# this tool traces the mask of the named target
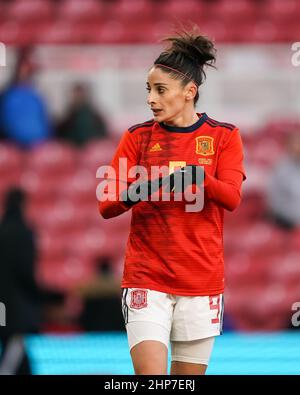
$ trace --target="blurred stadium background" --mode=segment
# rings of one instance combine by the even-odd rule
[[[161,48],[158,40],[181,23],[196,23],[201,31],[214,39],[217,47],[217,70],[208,70],[206,82],[200,90],[199,111],[208,113],[212,118],[233,123],[240,127],[245,149],[247,181],[244,185],[242,205],[233,213],[226,214],[225,231],[225,261],[227,284],[225,299],[225,334],[217,340],[208,374],[300,373],[300,327],[292,323],[292,305],[300,300],[300,199],[300,164],[300,82],[300,66],[291,60],[295,53],[291,45],[300,41],[300,2],[296,0],[19,0],[6,1],[0,0],[0,42],[6,45],[6,67],[0,67],[0,119],[2,134],[0,144],[0,207],[3,215],[6,192],[13,186],[19,185],[27,194],[26,219],[35,230],[37,251],[34,275],[40,288],[61,293],[61,301],[44,303],[39,334],[26,334],[26,346],[33,374],[132,374],[132,369],[121,314],[119,286],[131,213],[106,221],[98,216],[96,196],[96,171],[99,166],[109,163],[122,133],[127,127],[151,118],[151,112],[147,109],[145,83],[147,71]],[[35,112],[24,94],[19,105],[26,111],[24,130],[14,135],[5,131],[3,101],[8,90],[19,81],[14,75],[20,73],[24,64],[29,67],[32,89],[37,92],[49,118],[37,129],[29,111]],[[281,191],[269,185],[278,165],[298,150],[299,162],[289,182],[294,184],[294,193],[283,191],[284,211],[295,207],[295,213],[276,212],[269,193]],[[76,104],[83,98],[89,110],[84,115]],[[33,135],[30,124],[40,132]],[[94,133],[87,133],[90,124]]]

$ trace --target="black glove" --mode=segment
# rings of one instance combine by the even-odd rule
[[[188,165],[176,171],[168,176],[163,178],[162,182],[162,186],[169,186],[168,191],[180,192],[184,192],[188,186],[196,184],[200,186],[204,180],[204,171],[202,167],[194,165]]]
[[[142,201],[148,201],[151,194],[158,191],[162,184],[162,177],[152,181],[148,180],[143,182],[135,182],[130,185],[128,189],[122,192],[121,196],[121,200],[128,206],[132,206]]]
[[[204,178],[204,171],[202,167],[194,165],[188,165],[169,175],[152,181],[148,180],[140,183],[138,182],[132,183],[127,190],[123,191],[121,195],[121,199],[124,203],[130,207],[142,201],[148,201],[151,194],[158,191],[162,187],[167,187],[167,192],[184,192],[186,188],[190,185],[196,184],[200,186],[203,182]]]

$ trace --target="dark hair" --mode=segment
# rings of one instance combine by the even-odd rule
[[[216,60],[216,50],[212,41],[206,37],[193,32],[188,32],[184,30],[175,36],[165,38],[163,41],[167,43],[168,47],[161,53],[155,61],[154,64],[175,79],[181,79],[184,86],[192,80],[199,86],[205,81],[206,75],[204,68],[205,66],[209,66],[213,67]],[[194,103],[198,102],[199,96],[198,91],[194,99]],[[159,66],[160,64],[175,69],[174,71],[163,67]]]

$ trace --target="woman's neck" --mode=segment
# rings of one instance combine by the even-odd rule
[[[164,122],[163,123],[169,126],[182,127],[188,127],[196,123],[199,119],[199,118],[195,109],[193,107],[193,111],[187,112],[179,115],[173,119],[168,121]]]

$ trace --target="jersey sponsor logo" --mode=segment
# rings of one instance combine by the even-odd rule
[[[135,290],[131,291],[131,298],[130,307],[134,309],[141,309],[147,307],[147,290],[139,289],[137,290]]]
[[[196,153],[202,155],[206,156],[215,154],[214,153],[214,143],[213,145],[214,140],[215,139],[209,136],[200,136],[196,138]]]
[[[150,152],[153,152],[162,151],[162,148],[161,148],[159,143],[156,143],[150,150]]]
[[[199,158],[198,161],[200,165],[211,165],[212,163],[212,159],[206,158]]]

